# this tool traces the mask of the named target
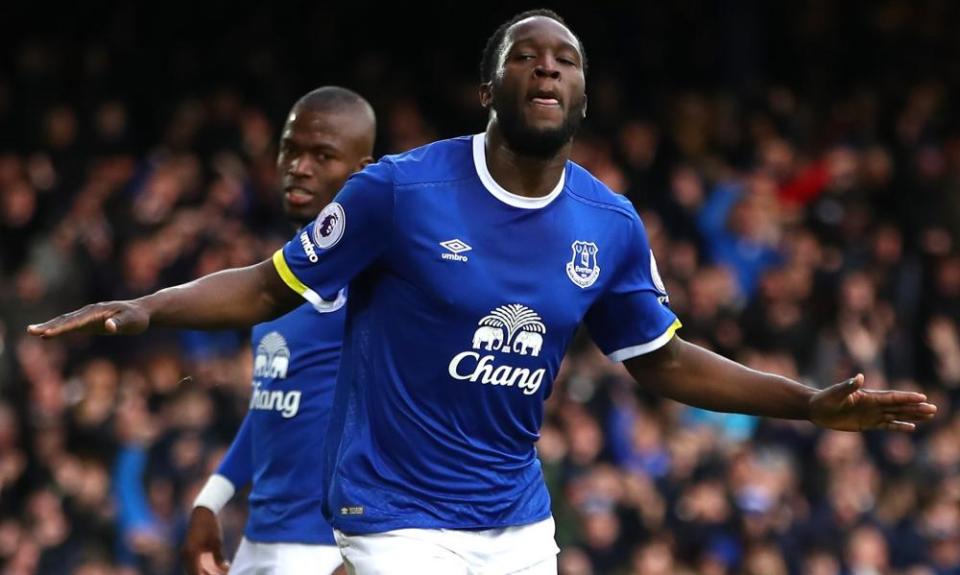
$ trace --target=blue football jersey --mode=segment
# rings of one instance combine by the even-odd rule
[[[540,199],[517,196],[499,186],[488,173],[483,134],[438,142],[400,155],[388,156],[351,177],[336,198],[313,222],[273,256],[282,280],[310,301],[330,298],[350,283],[344,344],[326,450],[325,510],[334,527],[352,535],[404,528],[485,529],[532,523],[550,516],[550,502],[535,450],[544,408],[566,347],[583,321],[602,350],[617,361],[654,350],[668,342],[680,324],[670,309],[641,221],[631,204],[570,161],[554,191]]]
[[[344,291],[327,302],[307,303],[281,317],[253,327],[251,340],[254,348],[253,388],[248,413],[239,432],[218,471],[238,487],[253,481],[248,499],[249,511],[245,534],[252,541],[321,544],[335,545],[332,529],[321,511],[323,493],[320,488],[324,480],[323,445],[333,397],[346,313]]]

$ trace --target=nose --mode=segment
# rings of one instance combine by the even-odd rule
[[[539,78],[545,78],[558,79],[560,75],[560,71],[554,58],[549,55],[539,59],[534,70],[535,76]]]
[[[306,153],[292,158],[288,167],[288,174],[299,176],[307,176],[311,175],[310,162]]]

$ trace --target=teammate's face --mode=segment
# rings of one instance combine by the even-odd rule
[[[367,138],[358,136],[362,131],[358,118],[348,113],[318,111],[307,108],[295,108],[289,115],[282,134],[277,162],[281,178],[284,210],[290,220],[300,225],[308,223],[330,202],[352,173],[360,169],[370,160],[369,151],[363,148]]]
[[[532,17],[515,24],[506,33],[497,71],[491,84],[484,87],[481,92],[484,103],[492,107],[496,115],[496,120],[508,144],[518,153],[542,157],[551,156],[571,140],[586,112],[585,80],[579,42],[569,29],[552,19],[543,17]]]

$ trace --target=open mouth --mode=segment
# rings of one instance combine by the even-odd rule
[[[546,90],[538,90],[529,99],[530,103],[536,106],[550,108],[560,108],[560,101],[555,92]]]
[[[285,199],[290,205],[301,206],[310,203],[314,198],[314,194],[306,189],[294,186],[285,187]]]
[[[559,107],[560,105],[559,101],[555,98],[543,98],[537,97],[530,100],[535,105],[547,107]]]

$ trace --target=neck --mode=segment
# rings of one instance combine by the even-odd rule
[[[546,196],[557,186],[571,152],[572,141],[567,143],[552,156],[544,158],[521,155],[510,148],[495,120],[488,124],[486,132],[486,162],[489,173],[501,187],[517,195],[534,198]]]

